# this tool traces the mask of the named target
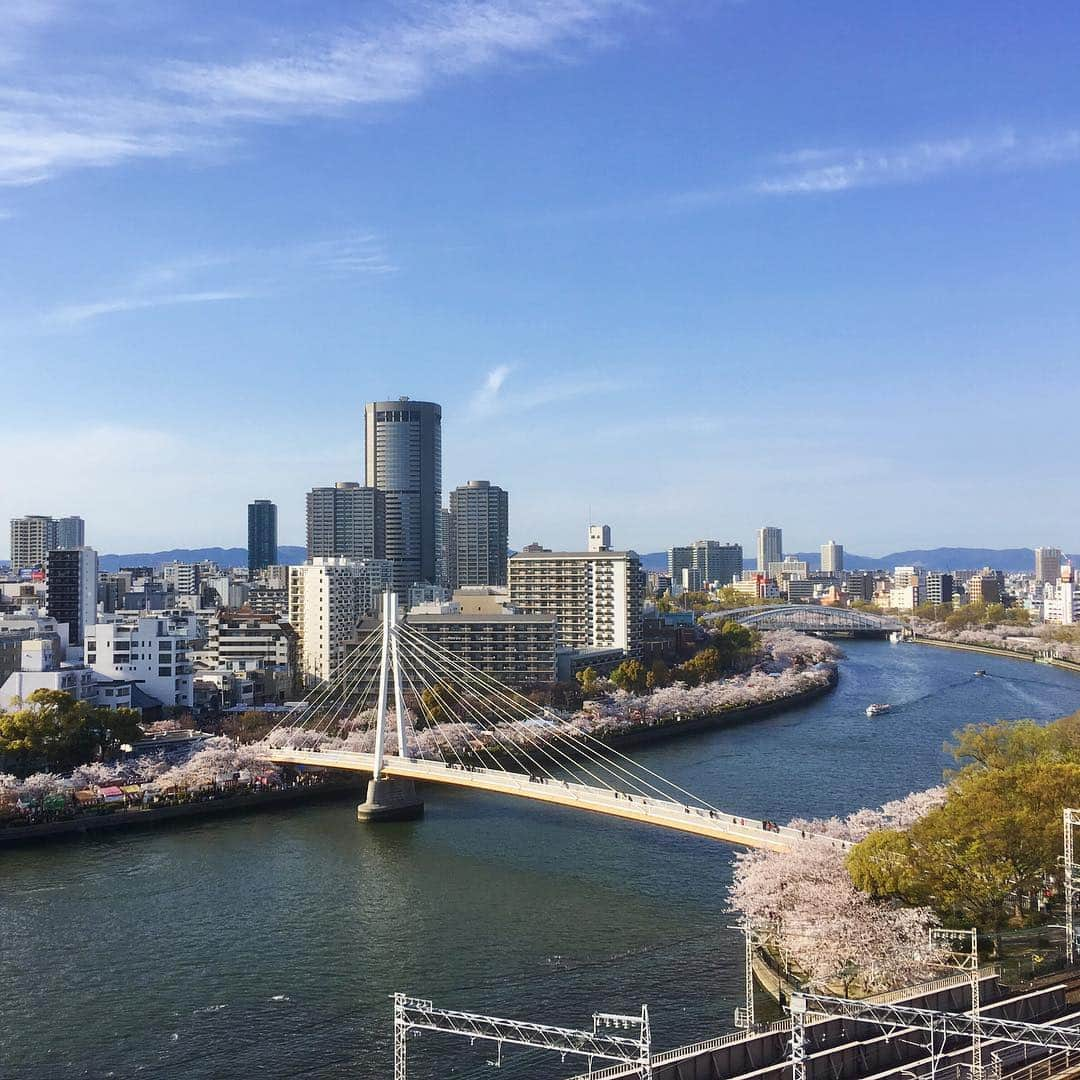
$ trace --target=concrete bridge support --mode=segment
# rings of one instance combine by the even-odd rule
[[[391,778],[373,779],[368,784],[366,798],[357,808],[357,820],[366,823],[413,820],[423,817],[424,804],[417,794],[413,780],[407,779]]]

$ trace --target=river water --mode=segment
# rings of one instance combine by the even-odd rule
[[[493,796],[429,788],[423,822],[361,827],[346,801],[0,853],[0,1078],[15,1080],[266,1077],[369,1078],[392,1076],[391,992],[402,990],[448,1007],[589,1028],[593,1010],[634,1012],[648,1002],[657,1049],[726,1031],[742,993],[741,940],[724,909],[733,850],[709,841]],[[837,691],[799,709],[729,730],[687,736],[633,752],[650,767],[731,812],[779,820],[850,812],[936,783],[947,760],[941,745],[957,727],[972,721],[1028,716],[1046,720],[1080,708],[1080,676],[1041,665],[929,647],[848,642]],[[492,1051],[432,1033],[412,1042],[410,1077],[568,1077],[579,1063],[532,1051],[511,1051],[501,1074],[485,1065]],[[891,714],[871,720],[863,711],[874,700],[894,703]]]

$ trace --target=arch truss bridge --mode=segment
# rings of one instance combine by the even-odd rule
[[[720,621],[733,621],[745,626],[763,630],[788,630],[820,635],[885,636],[903,631],[903,624],[897,619],[854,609],[808,604],[767,605],[729,610],[708,615],[706,619]]]

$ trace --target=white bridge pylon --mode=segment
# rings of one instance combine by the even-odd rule
[[[799,842],[815,841],[847,848],[847,842],[723,811],[605,743],[579,721],[526,698],[409,625],[401,616],[395,593],[384,594],[381,625],[363,635],[332,677],[290,713],[268,738],[267,759],[274,763],[347,770],[371,775],[375,779],[405,779],[491,792],[645,823],[749,847],[785,852]],[[387,753],[389,737],[395,738],[397,753]],[[391,731],[391,692],[393,696],[393,735]]]

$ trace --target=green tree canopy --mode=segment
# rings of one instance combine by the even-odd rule
[[[122,744],[134,741],[141,737],[138,713],[129,709],[113,710],[76,700],[66,692],[41,689],[34,691],[18,708],[0,715],[0,760],[19,776],[41,769],[63,772],[116,752]]]
[[[610,676],[610,681],[618,688],[632,693],[639,694],[645,692],[648,672],[642,663],[634,658],[624,661],[613,670]]]

